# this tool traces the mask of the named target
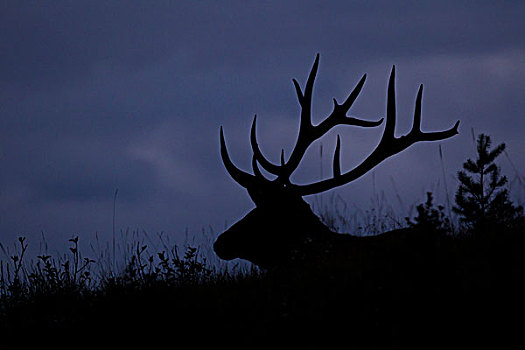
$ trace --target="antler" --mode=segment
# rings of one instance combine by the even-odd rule
[[[254,175],[249,174],[235,167],[229,158],[224,139],[222,126],[220,132],[221,156],[228,172],[241,186],[246,187],[255,180],[265,179],[257,166],[257,162],[268,172],[277,176],[276,181],[288,186],[302,196],[323,192],[345,184],[358,178],[376,166],[385,159],[404,150],[416,142],[425,141],[434,141],[446,139],[458,133],[459,120],[449,130],[434,132],[422,132],[420,127],[421,121],[421,105],[423,85],[421,85],[417,94],[412,128],[408,134],[398,138],[394,135],[396,119],[395,92],[395,66],[392,67],[388,85],[386,122],[382,137],[376,149],[360,164],[348,172],[341,174],[340,159],[340,139],[338,134],[333,163],[333,177],[314,183],[306,185],[296,185],[290,183],[290,176],[295,171],[308,148],[311,144],[337,125],[350,125],[364,127],[374,127],[382,124],[383,118],[378,121],[367,121],[345,116],[349,110],[362,89],[366,78],[366,73],[361,79],[344,102],[340,104],[333,98],[334,108],[330,115],[317,126],[312,125],[311,118],[311,104],[314,80],[317,73],[319,61],[318,53],[306,84],[304,94],[295,78],[293,81],[301,108],[300,125],[298,137],[290,158],[285,163],[283,150],[281,154],[281,164],[277,165],[272,163],[265,158],[259,148],[256,137],[256,115],[254,118],[251,129],[250,139],[253,152],[252,165]]]
[[[332,178],[324,180],[308,185],[293,185],[301,196],[318,193],[343,185],[358,178],[373,168],[385,159],[404,150],[416,142],[425,141],[434,141],[446,139],[458,134],[459,119],[452,128],[444,131],[434,132],[422,132],[420,127],[421,121],[421,105],[423,86],[421,83],[417,94],[412,128],[408,134],[398,138],[394,136],[396,117],[395,94],[395,66],[393,66],[390,76],[388,85],[387,108],[386,122],[382,137],[377,147],[363,162],[350,171],[340,175],[339,158],[339,139],[334,158],[334,174]]]
[[[311,106],[313,87],[314,81],[317,73],[319,61],[319,53],[316,58],[306,84],[304,94],[297,81],[293,78],[293,83],[295,87],[301,109],[299,134],[294,148],[288,162],[284,163],[284,150],[281,154],[281,165],[276,165],[267,160],[263,155],[259,148],[256,137],[256,115],[254,118],[252,125],[250,137],[253,153],[256,160],[264,169],[273,174],[278,176],[278,181],[288,184],[291,174],[295,171],[309,146],[315,141],[324,135],[335,126],[340,125],[351,125],[365,127],[374,127],[380,125],[383,120],[375,121],[367,121],[345,116],[349,110],[360,92],[366,79],[365,73],[356,86],[341,106],[334,97],[334,108],[330,115],[322,122],[318,126],[313,126],[311,120]]]

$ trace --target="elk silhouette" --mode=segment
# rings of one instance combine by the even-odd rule
[[[374,236],[364,237],[335,233],[322,223],[302,197],[323,192],[348,183],[362,176],[384,160],[406,149],[416,142],[444,140],[458,134],[459,120],[449,130],[434,132],[421,132],[421,105],[423,85],[420,85],[415,104],[413,126],[407,135],[400,137],[394,135],[396,120],[395,89],[395,66],[392,67],[387,90],[386,120],[381,140],[373,152],[361,163],[349,171],[342,173],[340,163],[340,139],[338,134],[333,161],[333,177],[313,183],[302,185],[291,183],[290,178],[299,165],[309,146],[337,125],[345,125],[369,128],[381,125],[383,118],[377,121],[368,121],[346,116],[361,90],[367,77],[365,73],[342,105],[333,98],[333,110],[320,124],[313,126],[311,119],[311,108],[313,87],[319,64],[319,54],[317,54],[303,93],[297,81],[293,81],[301,109],[299,132],[295,146],[287,161],[281,151],[280,164],[274,164],[263,156],[256,138],[256,115],[253,120],[250,136],[253,174],[241,170],[232,163],[227,150],[222,125],[220,129],[220,154],[226,170],[235,181],[247,190],[256,207],[243,218],[220,235],[214,244],[214,250],[221,259],[230,260],[236,258],[244,259],[264,268],[280,267],[294,262],[302,264],[306,262],[339,261],[363,253],[375,256],[412,249],[424,235],[409,229],[394,230]],[[259,169],[259,165],[277,178],[268,180]]]

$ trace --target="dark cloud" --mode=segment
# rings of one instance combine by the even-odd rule
[[[334,2],[285,1],[281,2],[154,1],[49,2],[18,1],[0,4],[0,209],[0,234],[8,239],[19,233],[36,236],[43,229],[58,240],[75,232],[99,233],[106,238],[110,231],[113,193],[119,187],[119,227],[139,227],[152,231],[183,232],[186,226],[197,232],[209,223],[219,230],[252,207],[245,191],[226,176],[218,155],[218,127],[223,124],[232,157],[243,168],[250,169],[249,129],[252,117],[257,112],[261,146],[269,158],[277,162],[282,147],[289,154],[296,136],[298,108],[291,78],[296,77],[303,85],[316,53],[323,54],[314,97],[314,119],[318,121],[330,112],[332,96],[342,100],[365,71],[368,75],[367,84],[351,113],[372,120],[384,115],[386,82],[391,65],[396,63],[399,113],[398,135],[410,128],[413,104],[419,83],[425,83],[423,127],[429,130],[449,128],[458,118],[462,120],[460,136],[442,143],[450,193],[454,192],[453,174],[472,153],[471,130],[490,133],[496,142],[507,142],[509,155],[520,172],[525,166],[519,154],[523,148],[522,96],[525,67],[523,2],[402,1]],[[374,192],[383,192],[395,204],[400,196],[407,207],[424,199],[424,191],[435,188],[445,200],[437,144],[420,144],[377,167],[373,176],[367,176],[337,191],[357,208],[366,209]],[[294,178],[303,184],[328,175],[336,132],[343,137],[343,168],[353,167],[375,147],[382,130],[339,128],[322,140],[324,152],[320,162],[317,142]],[[514,171],[507,162],[502,164],[512,179]]]

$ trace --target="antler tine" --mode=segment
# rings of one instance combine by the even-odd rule
[[[387,111],[385,127],[381,142],[382,141],[389,142],[395,138],[394,131],[395,133],[396,115],[396,109],[395,86],[395,65],[393,65],[390,76],[388,84],[387,97]]]
[[[395,93],[395,66],[393,66],[388,83],[387,110],[386,121],[382,137],[376,149],[360,164],[353,169],[343,174],[340,174],[339,155],[339,142],[336,147],[336,151],[334,157],[334,177],[307,185],[294,185],[298,193],[303,196],[322,192],[345,184],[358,178],[387,158],[402,151],[417,142],[426,141],[434,141],[446,139],[458,134],[459,119],[452,128],[444,131],[432,132],[422,132],[420,128],[421,120],[421,105],[423,85],[420,86],[416,99],[412,129],[407,135],[397,138],[394,135],[396,120]]]
[[[252,156],[252,169],[256,177],[264,177],[259,168],[257,164],[257,160],[256,160],[255,156]]]
[[[220,126],[220,152],[223,163],[226,169],[232,178],[238,183],[242,186],[246,188],[254,181],[255,178],[256,177],[239,169],[234,165],[229,156],[226,145],[224,137],[223,128],[224,127]]]
[[[420,84],[420,86],[417,94],[415,106],[414,113],[413,125],[411,131],[414,132],[421,132],[421,105],[423,88],[423,84]]]
[[[301,119],[300,130],[307,129],[312,126],[311,119],[311,104],[313,89],[315,78],[317,74],[320,56],[318,52],[317,54],[314,63],[308,77],[307,82],[305,88],[304,95],[296,79],[292,79],[293,83],[295,87],[299,102],[301,106]]]
[[[333,163],[333,177],[335,178],[340,176],[341,174],[340,161],[340,137],[341,136],[337,135],[337,139],[336,146],[334,154]]]
[[[281,166],[276,165],[267,160],[262,153],[258,145],[256,135],[256,120],[257,116],[255,114],[252,124],[251,128],[250,139],[251,147],[253,152],[254,158],[257,162],[259,162],[264,169],[272,174],[277,175],[281,174]]]

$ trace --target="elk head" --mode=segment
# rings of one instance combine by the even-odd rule
[[[282,150],[280,164],[274,164],[265,158],[259,148],[256,137],[256,115],[253,120],[250,136],[252,152],[252,174],[239,169],[232,163],[227,150],[222,127],[220,129],[220,149],[221,157],[226,169],[232,178],[247,190],[256,207],[242,219],[219,236],[214,245],[214,250],[220,258],[228,260],[239,258],[248,260],[262,267],[268,267],[285,264],[307,248],[317,246],[319,242],[325,242],[335,234],[328,229],[312,211],[302,197],[323,192],[348,183],[362,176],[385,159],[404,150],[416,142],[442,140],[456,135],[458,131],[459,121],[449,130],[434,132],[424,132],[420,130],[421,116],[422,84],[417,94],[412,128],[407,135],[400,137],[394,135],[396,119],[395,92],[395,65],[392,69],[388,83],[386,121],[382,137],[374,151],[361,163],[349,171],[342,173],[340,163],[340,139],[338,134],[333,161],[333,173],[332,177],[314,183],[302,185],[291,183],[290,177],[297,168],[310,145],[336,126],[341,125],[357,126],[366,128],[379,126],[383,122],[383,118],[377,121],[368,121],[346,116],[349,110],[362,89],[366,78],[366,73],[341,105],[333,98],[334,106],[332,112],[319,124],[314,126],[311,121],[311,107],[313,86],[319,63],[319,53],[317,55],[303,92],[297,81],[293,80],[301,110],[299,131],[296,143],[290,157],[286,161]],[[274,175],[275,179],[269,180],[260,172],[259,165],[269,173]]]

